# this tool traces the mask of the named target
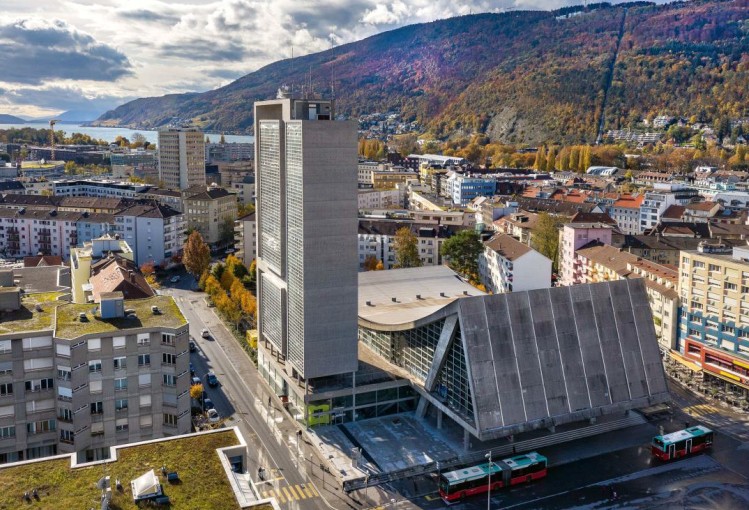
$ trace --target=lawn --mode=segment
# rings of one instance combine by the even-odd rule
[[[116,479],[120,479],[124,489],[123,493],[113,489],[112,509],[128,510],[139,508],[133,501],[129,482],[153,468],[157,472],[165,494],[171,499],[171,509],[226,509],[239,508],[215,449],[239,444],[232,430],[120,449],[117,461],[90,467],[70,469],[70,459],[64,459],[33,463],[22,466],[0,469],[0,510],[8,510],[26,507],[55,510],[100,508],[100,491],[95,484],[104,474],[109,475],[113,486]],[[171,485],[161,474],[162,464],[170,471],[177,471],[181,483]],[[23,492],[37,488],[40,499],[30,504],[24,504],[22,500]]]
[[[10,312],[0,312],[0,334],[15,333],[27,331],[37,331],[47,329],[51,329],[54,312],[54,308],[61,302],[56,299],[64,294],[57,292],[50,292],[46,293],[27,294],[22,298],[21,309]],[[41,304],[41,311],[37,311],[34,306],[38,304]]]
[[[60,338],[72,339],[87,334],[113,333],[123,329],[135,328],[164,327],[177,328],[188,324],[172,297],[168,296],[155,296],[142,299],[126,300],[124,306],[126,310],[131,309],[135,311],[137,319],[124,318],[104,319],[90,312],[98,306],[94,304],[65,304],[58,307],[55,335]],[[80,321],[79,313],[87,313],[88,321]],[[153,314],[151,310],[151,306],[157,306],[161,314]]]

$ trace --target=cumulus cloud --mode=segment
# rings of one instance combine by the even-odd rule
[[[39,84],[49,79],[62,79],[112,81],[131,74],[131,64],[127,56],[110,46],[100,43],[90,35],[79,31],[60,20],[51,21],[30,19],[26,19],[0,25],[0,68],[2,81],[29,84]]]
[[[165,12],[157,12],[153,10],[145,9],[134,9],[130,10],[125,10],[117,11],[116,14],[118,17],[128,21],[132,21],[152,23],[161,23],[171,25],[173,25],[179,22],[180,18],[177,14]]]

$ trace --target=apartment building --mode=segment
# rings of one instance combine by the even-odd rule
[[[78,230],[77,223],[82,217],[82,213],[72,212],[59,212],[55,210],[41,210],[22,208],[16,209],[0,208],[0,255],[4,258],[17,258],[36,255],[40,253],[46,255],[57,255],[67,259],[70,254],[70,247],[76,245],[78,241]]]
[[[257,237],[255,213],[254,212],[239,218],[235,222],[235,256],[240,258],[248,267],[257,256]]]
[[[371,187],[373,183],[372,176],[374,172],[379,170],[384,171],[387,165],[372,161],[359,161],[357,167],[357,178],[359,187]]]
[[[646,192],[640,209],[640,232],[644,232],[655,227],[660,221],[662,215],[667,208],[671,205],[686,205],[700,196],[697,191],[679,184],[655,184],[653,191]]]
[[[105,458],[111,445],[188,433],[191,427],[189,387],[188,324],[171,297],[161,296],[128,300],[119,292],[102,292],[96,305],[70,303],[70,288],[63,283],[71,277],[64,266],[48,266],[0,272],[0,462],[13,462],[63,453],[76,453],[83,462]]]
[[[371,184],[374,189],[392,189],[399,185],[404,185],[410,181],[418,181],[418,173],[403,168],[395,167],[390,168],[380,169],[371,171]]]
[[[705,243],[696,250],[682,252],[679,270],[679,293],[682,305],[679,323],[678,349],[688,359],[696,363],[705,375],[726,381],[745,392],[749,392],[749,246],[731,248],[726,245],[713,245]]]
[[[150,262],[158,265],[169,262],[170,258],[180,253],[184,242],[184,234],[186,226],[184,215],[170,207],[153,202],[142,202],[127,208],[114,214],[114,221],[111,231],[117,234],[131,246],[135,254],[135,262],[139,267],[144,264]]]
[[[373,257],[382,262],[384,269],[393,269],[396,263],[395,238],[398,230],[405,227],[410,229],[417,238],[417,245],[419,256],[423,266],[429,266],[442,265],[443,261],[440,251],[443,242],[454,234],[455,229],[447,226],[421,223],[405,220],[374,220],[360,219],[358,234],[358,252],[359,270],[363,269],[364,262],[368,257]]]
[[[478,262],[479,276],[487,291],[495,294],[508,292],[532,290],[551,287],[552,261],[526,245],[518,241],[508,234],[497,234],[484,244],[484,251],[480,254]]]
[[[234,223],[237,217],[237,195],[213,184],[209,186],[202,185],[189,188],[183,192],[183,199],[186,218],[187,228],[199,231],[206,243],[215,244],[221,242],[228,243],[233,239]]]
[[[452,200],[453,204],[465,207],[473,200],[480,196],[491,196],[495,194],[497,184],[496,179],[484,177],[474,177],[454,172],[446,179],[445,192]]]
[[[186,189],[192,186],[205,185],[206,181],[205,166],[205,146],[203,133],[196,128],[178,128],[170,127],[159,131],[158,137],[159,159],[159,179],[168,189]]]
[[[625,234],[636,235],[642,233],[640,222],[640,209],[646,196],[642,195],[622,195],[619,199],[614,202],[610,208],[610,215],[617,225],[621,233]]]
[[[609,245],[611,244],[613,229],[609,224],[599,222],[595,223],[569,223],[564,225],[560,231],[559,254],[560,285],[573,285],[581,280],[584,269],[581,261],[575,256],[575,252],[580,248],[594,241]]]
[[[359,210],[403,208],[405,199],[405,192],[402,186],[398,185],[395,189],[381,190],[374,189],[370,190],[364,190],[360,189],[357,196],[358,200],[358,206]]]
[[[533,231],[538,223],[539,215],[535,213],[523,211],[518,211],[504,216],[493,222],[494,230],[501,233],[505,233],[510,235],[524,244],[530,244]]]

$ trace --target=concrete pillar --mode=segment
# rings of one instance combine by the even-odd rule
[[[437,427],[440,431],[442,429],[443,413],[443,412],[441,409],[437,409]]]
[[[424,419],[426,415],[429,403],[426,398],[420,397],[417,406],[416,412],[416,416],[420,419]]]
[[[464,429],[463,447],[465,451],[468,451],[470,447],[470,435],[469,431]]]

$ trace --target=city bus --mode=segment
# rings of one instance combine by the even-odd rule
[[[536,452],[532,452],[490,463],[484,463],[440,474],[439,485],[439,493],[443,500],[448,504],[467,497],[487,492],[489,488],[489,475],[491,474],[491,490],[528,482],[545,477],[547,473],[547,458]]]
[[[666,461],[675,459],[711,448],[713,441],[713,431],[701,425],[691,427],[668,434],[655,436],[652,441],[651,448],[653,457]]]

